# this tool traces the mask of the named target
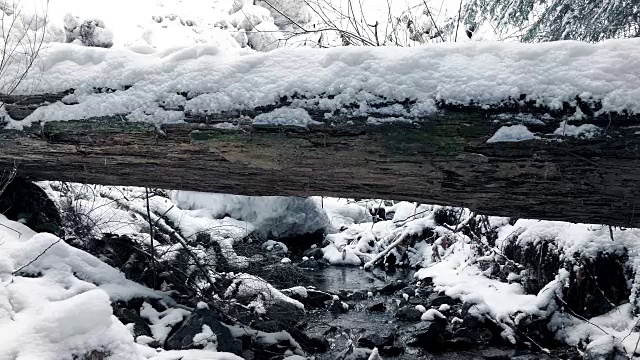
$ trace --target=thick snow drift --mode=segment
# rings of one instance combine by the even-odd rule
[[[134,297],[151,298],[161,298],[166,296],[127,279],[123,273],[89,254],[71,246],[53,235],[44,233],[37,234],[18,222],[10,221],[0,214],[0,339],[0,360],[25,359],[54,360],[70,360],[83,357],[93,352],[108,354],[110,359],[135,360],[155,359],[160,360],[195,359],[220,360],[236,360],[241,358],[229,353],[217,353],[199,350],[158,352],[152,348],[136,344],[131,333],[112,313],[111,301],[130,299]],[[158,324],[158,331],[164,330],[163,324]]]
[[[437,102],[453,104],[492,106],[527,95],[525,99],[547,108],[558,109],[565,103],[574,103],[577,96],[587,101],[602,103],[603,112],[640,113],[640,39],[606,41],[598,44],[563,42],[539,44],[493,43],[442,44],[412,48],[387,48],[355,47],[324,49],[279,49],[265,54],[245,49],[226,49],[209,45],[176,47],[146,55],[120,48],[106,49],[84,47],[72,44],[57,44],[49,46],[43,58],[44,70],[29,75],[40,78],[38,92],[45,93],[77,89],[65,101],[68,105],[58,102],[40,108],[22,122],[11,121],[9,126],[19,127],[40,121],[80,119],[121,114],[132,120],[162,122],[181,122],[185,112],[208,113],[248,109],[280,102],[284,98],[302,95],[305,100],[294,100],[291,106],[334,110],[355,104],[357,115],[378,114],[381,109],[372,109],[370,105],[380,101],[415,100],[410,110],[390,107],[384,108],[385,115],[412,118],[437,112]],[[92,88],[111,88],[119,91],[94,94]],[[281,115],[273,120],[279,125],[287,122]],[[30,90],[26,84],[19,92],[25,93]],[[268,122],[269,117],[255,119],[259,122]]]

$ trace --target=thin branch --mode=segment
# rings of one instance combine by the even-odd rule
[[[151,260],[152,280],[152,288],[156,291],[156,276],[155,261],[153,260],[155,256],[154,245],[154,235],[153,228],[154,230],[154,225],[152,221],[150,212],[149,195],[149,189],[145,187],[146,201],[146,205],[147,217],[149,225],[150,243]]]
[[[26,264],[20,267],[14,271],[13,270],[12,275],[16,275],[17,274],[22,270],[36,261],[42,256],[52,247],[61,241],[60,237],[59,239],[54,242],[51,244],[46,248],[36,257],[30,261]]]
[[[458,14],[458,18],[457,22],[455,35],[454,40],[454,42],[458,42],[457,41],[458,32],[461,18],[461,12],[463,1],[464,0],[461,0],[460,3]]]

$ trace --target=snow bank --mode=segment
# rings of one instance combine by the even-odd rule
[[[164,298],[162,294],[126,279],[122,273],[89,254],[72,247],[51,234],[37,234],[18,222],[10,221],[0,214],[0,339],[0,360],[28,359],[49,360],[70,360],[81,358],[94,352],[108,354],[112,359],[133,360],[186,360],[237,360],[242,359],[232,354],[199,350],[158,352],[154,349],[135,343],[132,334],[112,313],[111,301],[135,298]],[[146,303],[140,314],[150,319],[152,332],[156,339],[164,339],[171,329],[167,326],[178,323],[189,312],[178,309],[171,309],[159,313]]]
[[[43,182],[38,183],[63,212],[78,214],[91,224],[92,235],[99,237],[104,233],[127,235],[145,245],[149,243],[148,229],[149,223],[146,217],[146,194],[144,188],[126,187],[115,187],[95,185],[87,185],[70,183],[63,186],[57,182]],[[218,220],[218,214],[206,209],[194,210],[184,210],[166,197],[150,194],[150,207],[154,223],[168,233],[173,233],[189,243],[204,235],[219,245],[229,263],[241,267],[247,266],[247,259],[237,255],[232,245],[255,230],[252,224],[227,217]],[[181,244],[173,241],[167,244],[155,244],[160,255],[159,260],[169,260],[178,254]],[[196,253],[207,256],[202,246],[207,244],[193,245]]]
[[[110,267],[91,255],[71,247],[51,234],[35,234],[20,224],[9,220],[0,214],[0,306],[0,359],[33,358],[44,360],[72,359],[73,354],[80,356],[95,350],[105,350],[120,359],[140,359],[131,334],[112,314],[110,299],[128,299],[133,296],[162,297],[158,293],[125,279],[119,271]],[[35,277],[22,277],[21,273],[40,274]]]
[[[228,216],[251,223],[260,234],[266,236],[272,236],[277,238],[312,233],[325,228],[328,224],[327,215],[313,200],[309,199],[293,197],[263,197],[205,193],[186,191],[172,191],[171,198],[181,209],[191,209],[202,213],[208,210],[210,216],[214,218]]]
[[[208,45],[178,47],[147,55],[124,49],[107,49],[89,48],[68,44],[54,44],[43,56],[44,72],[31,74],[40,78],[39,92],[57,92],[74,88],[77,104],[63,105],[59,102],[40,108],[22,122],[11,121],[9,126],[18,127],[41,121],[79,119],[120,114],[135,120],[166,122],[182,121],[183,109],[168,110],[160,106],[168,99],[174,99],[178,93],[187,92],[194,96],[183,100],[184,111],[195,113],[217,113],[225,111],[249,109],[278,103],[282,98],[303,95],[305,99],[293,100],[292,107],[337,110],[349,105],[356,105],[358,115],[368,114],[367,105],[380,101],[416,101],[407,116],[427,115],[438,111],[436,102],[465,105],[497,106],[510,99],[520,99],[521,94],[527,94],[524,100],[553,109],[561,109],[564,103],[575,104],[575,96],[581,96],[585,102],[602,103],[602,112],[640,113],[640,38],[590,44],[570,41],[538,44],[490,43],[442,44],[411,48],[395,48],[355,47],[324,49],[280,49],[267,53],[256,53],[242,49],[224,50],[220,47]],[[119,90],[113,93],[93,94],[90,89],[104,87]],[[17,93],[27,93],[29,88],[19,88]]]

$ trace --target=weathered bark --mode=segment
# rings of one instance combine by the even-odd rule
[[[523,122],[523,117],[506,108],[499,117],[483,109],[445,109],[441,114],[410,123],[396,123],[385,125],[367,125],[364,119],[350,119],[352,123],[336,120],[307,128],[256,126],[239,114],[224,114],[213,117],[188,117],[185,124],[164,125],[158,130],[153,124],[123,122],[120,117],[64,122],[51,122],[22,131],[0,130],[0,171],[18,164],[20,175],[36,180],[56,180],[115,185],[130,185],[251,195],[318,195],[363,198],[383,198],[462,206],[487,214],[640,227],[640,165],[640,120],[636,117],[591,118],[583,121],[601,126],[606,131],[603,135],[589,139],[548,137],[524,142],[486,143],[501,125]],[[558,128],[562,116],[551,119],[532,114],[541,121],[528,123],[529,130],[548,135]],[[241,125],[237,130],[216,129],[213,123],[230,120]],[[324,121],[324,113],[311,113],[315,118]]]

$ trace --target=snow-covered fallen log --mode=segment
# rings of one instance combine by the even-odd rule
[[[5,129],[0,132],[0,170],[18,165],[21,175],[35,179],[146,186],[253,195],[318,195],[385,198],[462,206],[490,214],[639,227],[640,175],[640,94],[639,39],[587,44],[572,42],[545,44],[491,44],[447,45],[405,49],[346,48],[325,50],[289,49],[263,54],[240,50],[223,54],[211,47],[185,48],[147,56],[120,49],[106,50],[55,44],[47,53],[38,95],[30,95],[29,88],[17,89],[24,94],[2,98]]]

